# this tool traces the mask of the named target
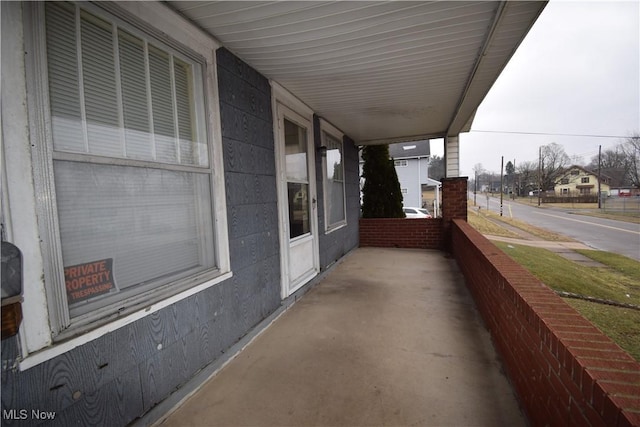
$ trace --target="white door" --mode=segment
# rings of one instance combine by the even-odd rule
[[[278,128],[278,137],[276,143],[276,151],[278,170],[278,203],[280,215],[280,234],[282,281],[282,297],[286,298],[318,273],[319,260],[317,234],[317,200],[315,180],[313,133],[311,121],[278,102],[277,106]]]

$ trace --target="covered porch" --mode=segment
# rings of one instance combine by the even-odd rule
[[[19,335],[3,342],[3,413],[14,420],[27,409],[52,411],[57,425],[151,425],[265,425],[445,424],[524,425],[513,391],[532,425],[640,425],[637,391],[639,366],[602,334],[466,224],[466,178],[461,178],[459,134],[469,130],[478,106],[538,16],[546,2],[175,2],[101,2],[97,4],[3,3],[3,82],[3,121],[6,209],[9,241],[25,251],[24,321]],[[181,213],[183,224],[202,223],[203,232],[193,232],[193,259],[203,264],[193,275],[183,277],[178,265],[147,289],[154,276],[131,280],[132,295],[116,294],[113,301],[94,301],[99,311],[76,312],[66,295],[64,268],[115,257],[139,235],[161,236],[176,223],[149,204],[131,219],[135,195],[154,195],[143,186],[115,211],[124,223],[141,224],[138,235],[107,233],[111,243],[84,260],[94,238],[77,244],[78,260],[64,259],[61,246],[78,242],[61,234],[60,216],[71,224],[75,217],[59,211],[53,162],[87,163],[87,168],[129,168],[142,178],[158,170],[200,177],[165,203],[167,211]],[[363,146],[445,138],[442,219],[398,220],[366,226],[359,219],[358,147]],[[114,90],[84,99],[84,80],[71,78],[79,96],[72,103],[85,150],[80,154],[52,137],[51,118],[66,118],[67,109],[55,110],[47,100],[54,91],[49,89],[46,70],[69,65],[56,51],[80,60],[74,70],[84,72],[84,62],[109,74]],[[126,45],[136,51],[135,87],[141,91],[148,142],[166,136],[152,126],[155,105],[172,128],[176,162],[166,164],[149,142],[149,159],[128,158],[126,132],[137,128],[125,124],[124,88],[117,52]],[[98,107],[106,100],[113,103],[115,130],[107,132],[123,149],[106,156],[101,138],[91,153],[87,127],[101,122],[86,119],[86,104]],[[182,127],[201,133],[191,141],[203,162],[181,165],[180,136],[174,130]],[[168,60],[161,99],[152,97],[150,56]],[[179,123],[175,63],[192,70],[181,95],[185,123]],[[109,60],[82,43],[83,31],[115,53]],[[148,245],[173,260],[175,245],[160,238]],[[342,170],[328,166],[326,152],[329,147],[340,152]],[[85,206],[85,200],[69,185],[69,199]],[[202,195],[184,206],[183,193]],[[303,160],[288,171],[288,155]],[[335,183],[342,198],[326,197]],[[146,232],[150,216],[156,218],[154,233]],[[55,25],[73,34],[46,32]],[[515,391],[502,373],[500,359]]]
[[[317,425],[345,426],[366,425],[527,425],[500,362],[455,261],[438,250],[378,248],[360,248],[355,250],[324,276],[300,299],[250,342],[244,349],[181,404],[157,414],[162,426]]]

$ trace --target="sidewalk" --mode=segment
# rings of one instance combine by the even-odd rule
[[[373,425],[406,426],[522,426],[526,425],[490,340],[455,262],[438,251],[368,248],[360,248],[350,255],[187,400],[159,425],[166,426],[352,426]]]

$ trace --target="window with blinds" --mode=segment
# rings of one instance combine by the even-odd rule
[[[323,145],[327,147],[324,174],[324,190],[325,212],[325,219],[328,230],[338,227],[346,222],[345,209],[344,163],[343,160],[343,145],[342,141],[325,131],[322,132]]]
[[[71,317],[82,315],[125,299],[168,286],[178,280],[215,270],[214,231],[212,201],[212,177],[204,116],[202,64],[104,13],[97,13],[69,3],[47,2],[45,6],[46,48],[56,202],[68,304]]]

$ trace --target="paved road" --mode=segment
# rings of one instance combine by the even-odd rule
[[[550,208],[538,208],[537,204],[529,205],[522,203],[513,203],[505,198],[503,202],[503,216],[514,218],[551,231],[565,235],[583,243],[595,249],[621,254],[640,261],[640,224],[573,214],[568,209]],[[484,209],[488,208],[494,212],[500,212],[500,198],[488,198],[484,195],[477,194],[476,198],[477,204]],[[470,200],[473,200],[473,193],[470,193]]]

